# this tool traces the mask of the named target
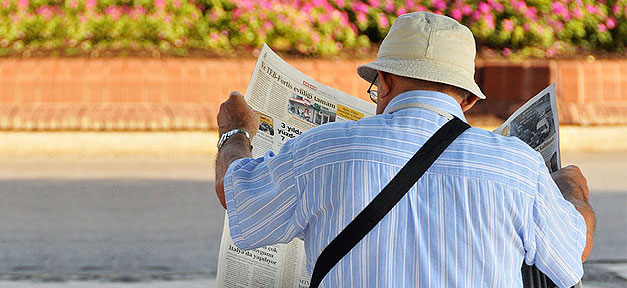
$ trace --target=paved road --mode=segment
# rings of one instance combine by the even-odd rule
[[[29,286],[28,281],[83,280],[94,281],[144,281],[179,280],[171,283],[211,283],[211,278],[215,276],[218,248],[224,212],[214,196],[211,157],[197,157],[192,159],[105,159],[93,160],[54,158],[26,159],[0,159],[0,286],[11,283]],[[586,280],[600,283],[598,287],[625,287],[627,283],[627,197],[627,153],[604,153],[590,154],[565,154],[563,164],[578,163],[588,177],[591,189],[591,201],[598,214],[596,245],[586,269]],[[78,287],[89,282],[78,282]],[[6,282],[13,280],[24,280],[20,282]]]

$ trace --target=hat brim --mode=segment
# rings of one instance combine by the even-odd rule
[[[487,98],[472,78],[463,75],[469,72],[462,71],[457,67],[453,65],[445,65],[427,60],[382,59],[377,59],[376,61],[362,65],[357,68],[358,75],[366,81],[371,83],[374,79],[377,71],[381,71],[401,76],[417,79],[447,84],[464,89],[481,99]]]

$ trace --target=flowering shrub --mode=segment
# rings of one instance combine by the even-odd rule
[[[98,55],[103,51],[129,52],[152,55],[168,54],[183,55],[199,51],[213,55],[235,55],[259,48],[265,42],[276,50],[301,55],[329,56],[341,53],[364,53],[371,44],[381,42],[396,16],[414,11],[429,11],[450,16],[468,26],[475,36],[480,46],[507,56],[511,54],[538,57],[552,57],[556,55],[605,51],[624,54],[627,41],[627,0],[590,1],[586,0],[497,0],[477,1],[461,0],[455,1],[433,0],[420,1],[378,0],[349,1],[343,0],[260,1],[244,0],[0,0],[0,55],[22,54],[26,56],[38,51],[51,51],[68,55],[85,54]]]

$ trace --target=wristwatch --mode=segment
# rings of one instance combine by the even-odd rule
[[[237,128],[224,133],[221,135],[217,145],[218,151],[223,146],[224,142],[232,136],[238,133],[243,133],[249,140],[250,142],[250,137],[249,133],[245,130],[240,128]],[[251,146],[251,151],[252,149],[252,144]]]

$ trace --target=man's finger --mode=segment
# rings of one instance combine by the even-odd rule
[[[236,91],[235,91],[231,92],[231,93],[229,98],[231,99],[235,99],[240,97],[244,97],[243,96],[240,92]]]

